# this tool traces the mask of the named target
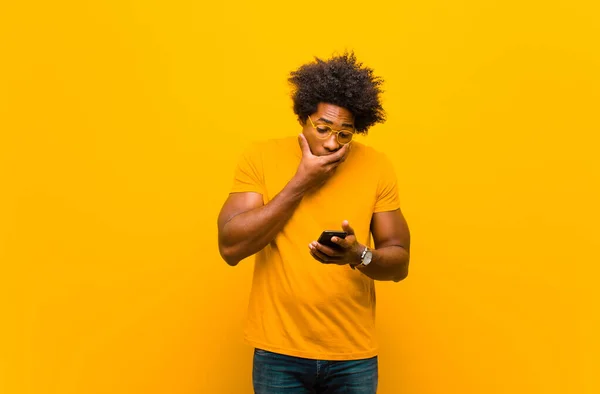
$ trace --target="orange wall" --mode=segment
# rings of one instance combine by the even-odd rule
[[[600,55],[597,1],[434,1],[400,2],[387,1],[305,2],[263,4],[219,2],[207,7],[198,1],[8,2],[0,6],[0,394],[251,393],[251,351],[240,339],[253,261],[231,269],[219,258],[216,240],[216,216],[230,185],[233,166],[241,150],[253,139],[298,133],[285,80],[288,72],[316,55],[325,56],[348,47],[386,79],[385,103],[390,121],[374,128],[365,142],[391,154],[398,173],[404,210],[413,234],[412,269],[406,282],[378,285],[378,323],[382,341],[380,394],[599,393],[598,251]]]

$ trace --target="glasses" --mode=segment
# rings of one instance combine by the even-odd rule
[[[330,137],[332,133],[335,133],[337,140],[339,144],[343,145],[347,144],[352,141],[354,135],[354,131],[342,129],[340,130],[333,130],[330,126],[321,124],[315,126],[309,115],[308,118],[313,128],[315,128],[317,132],[317,138],[322,139],[326,139]]]

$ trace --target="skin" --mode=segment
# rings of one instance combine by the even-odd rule
[[[316,131],[308,120],[300,121],[302,132],[297,138],[302,151],[302,159],[295,174],[281,191],[268,204],[263,204],[262,195],[251,192],[230,194],[223,206],[218,218],[218,237],[220,254],[229,265],[234,266],[244,259],[256,253],[268,245],[283,228],[305,195],[321,187],[335,172],[337,168],[350,154],[352,144],[340,145],[334,133],[326,139],[319,139]],[[375,280],[399,282],[408,276],[410,236],[407,224],[400,210],[373,214],[370,227],[375,246],[371,263],[366,267],[357,266],[358,270]],[[323,264],[356,265],[360,263],[360,258],[365,246],[358,243],[353,229],[347,221],[343,221],[340,227],[349,234],[345,239],[333,238],[333,242],[340,246],[338,251],[314,241],[308,245],[308,251],[315,260]],[[327,103],[320,103],[311,118],[315,126],[326,124],[336,130],[352,128],[354,116],[347,109]]]

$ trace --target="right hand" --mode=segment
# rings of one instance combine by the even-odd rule
[[[331,154],[323,156],[316,156],[312,154],[308,142],[302,132],[298,137],[299,142],[302,153],[302,158],[297,171],[296,177],[300,184],[307,190],[318,188],[324,184],[335,172],[336,168],[346,159],[350,149],[350,144],[345,144],[342,148]]]

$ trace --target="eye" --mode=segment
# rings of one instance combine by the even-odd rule
[[[325,126],[320,125],[316,127],[316,130],[320,133],[328,133],[330,131],[329,128]]]
[[[350,140],[352,137],[352,133],[350,132],[344,131],[340,131],[339,133],[339,137],[343,140]]]

